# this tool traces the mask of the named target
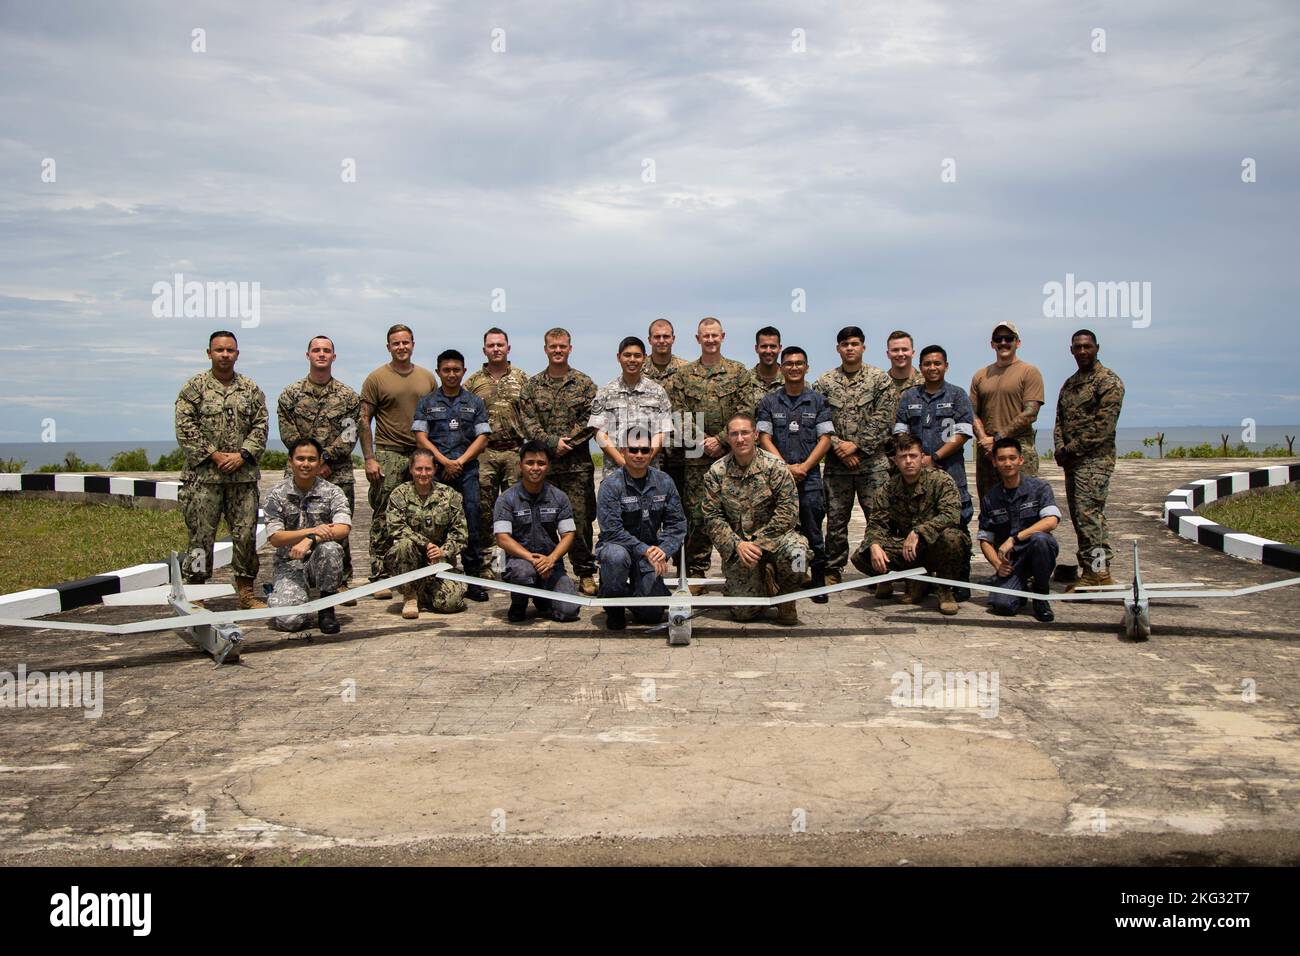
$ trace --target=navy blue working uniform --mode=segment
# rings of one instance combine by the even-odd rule
[[[686,535],[686,518],[676,487],[666,473],[652,466],[640,480],[633,477],[620,466],[601,481],[597,498],[597,516],[601,535],[596,552],[600,570],[600,597],[666,596],[669,592],[645,554],[651,546],[658,546],[670,561],[682,546]],[[664,608],[632,607],[633,618],[642,623],[654,624],[662,620]]]
[[[417,406],[412,427],[412,432],[424,432],[441,454],[454,460],[464,453],[476,437],[491,433],[485,402],[463,388],[454,396],[449,396],[440,388],[421,398]],[[482,567],[481,544],[478,540],[480,523],[479,463],[477,458],[464,467],[457,478],[449,479],[440,474],[440,481],[461,494],[468,527],[469,541],[461,556],[466,573],[474,574]]]
[[[805,385],[800,395],[790,396],[784,387],[768,392],[759,403],[756,416],[756,430],[769,434],[786,464],[801,464],[807,459],[822,436],[833,434],[832,408],[821,393]],[[822,526],[826,513],[826,501],[820,463],[802,481],[796,482],[799,504],[800,529],[809,542],[813,555],[811,572],[815,575],[825,571],[826,555]]]
[[[978,538],[989,543],[996,549],[1009,537],[1049,516],[1060,519],[1061,515],[1048,482],[1036,477],[1021,475],[1019,486],[1007,489],[999,479],[981,501]],[[1030,590],[1029,581],[1033,578],[1033,591],[1048,594],[1050,577],[1054,569],[1059,546],[1051,533],[1037,532],[1026,541],[1017,541],[1009,555],[1014,570],[1008,578],[994,578],[997,586],[1018,590]],[[999,613],[1014,614],[1020,600],[1011,595],[989,594],[989,604]]]
[[[963,434],[973,441],[973,409],[966,393],[961,387],[945,382],[937,392],[929,393],[924,384],[907,388],[900,397],[893,428],[895,434],[910,432],[921,440],[924,453],[933,457],[940,448],[958,434]],[[966,528],[973,514],[973,504],[967,486],[964,452],[963,446],[946,458],[933,462],[952,478],[957,487],[961,503],[961,525]]]
[[[540,491],[535,495],[529,493],[521,481],[498,496],[493,513],[493,533],[509,535],[530,553],[547,554],[554,550],[562,535],[578,530],[569,498],[554,485],[544,482]],[[576,589],[566,573],[563,559],[556,561],[551,574],[543,581],[534,567],[528,560],[507,556],[503,578],[506,582],[526,585],[565,594],[576,594]],[[533,598],[540,613],[549,614],[557,621],[573,621],[579,617],[580,605],[565,602]]]

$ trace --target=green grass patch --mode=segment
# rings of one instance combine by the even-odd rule
[[[1300,546],[1300,486],[1294,483],[1275,489],[1263,489],[1214,502],[1200,509],[1200,514],[1233,530],[1255,535],[1295,546]]]
[[[0,498],[0,593],[49,586],[139,564],[163,560],[171,550],[185,551],[186,531],[180,510],[161,510],[4,496]]]

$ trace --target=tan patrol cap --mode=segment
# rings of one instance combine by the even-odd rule
[[[992,335],[996,335],[999,329],[1003,329],[1004,328],[1012,332],[1018,340],[1019,336],[1018,329],[1014,323],[1004,321],[997,324],[992,331]]]

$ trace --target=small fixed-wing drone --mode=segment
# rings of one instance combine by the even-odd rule
[[[1300,584],[1300,577],[1230,590],[1202,590],[1203,585],[1195,582],[1159,584],[1142,582],[1137,545],[1134,541],[1134,576],[1131,584],[1081,587],[1072,593],[1045,594],[1004,588],[976,581],[966,582],[926,575],[924,568],[915,568],[767,597],[691,595],[690,586],[722,584],[722,579],[688,579],[684,570],[670,595],[645,597],[589,597],[456,573],[450,564],[438,563],[295,606],[249,610],[213,611],[198,607],[192,602],[234,594],[230,585],[183,585],[177,554],[170,556],[171,585],[104,597],[104,603],[112,606],[169,605],[178,616],[117,625],[30,619],[0,619],[0,626],[43,628],[121,635],[175,630],[191,645],[213,656],[217,663],[237,661],[243,637],[241,622],[311,613],[389,588],[395,588],[431,575],[512,593],[589,607],[667,607],[667,642],[674,646],[689,645],[695,607],[769,606],[904,579],[1016,596],[1028,600],[1063,601],[1123,601],[1123,627],[1126,638],[1145,642],[1151,634],[1150,601],[1234,598]]]
[[[217,664],[237,661],[244,636],[239,623],[316,612],[384,589],[395,588],[450,569],[451,565],[439,563],[290,607],[273,607],[245,610],[213,611],[197,606],[192,602],[232,595],[235,589],[225,584],[183,584],[177,552],[172,552],[170,558],[170,584],[141,590],[104,596],[103,604],[114,606],[148,606],[169,605],[177,616],[116,625],[76,622],[0,618],[0,626],[66,630],[117,635],[126,635],[173,630],[194,647],[212,655]]]

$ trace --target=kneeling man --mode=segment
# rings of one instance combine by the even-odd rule
[[[1000,480],[991,487],[981,502],[978,537],[982,552],[996,572],[995,585],[1016,590],[1031,590],[1047,594],[1059,547],[1052,534],[1060,520],[1061,514],[1048,483],[1040,478],[1020,474],[1024,462],[1019,441],[1013,438],[1001,438],[994,443],[992,461]],[[996,613],[1011,616],[1018,610],[1020,599],[1010,595],[990,594],[989,605]],[[1041,622],[1051,622],[1055,618],[1048,602],[1036,599],[1032,602],[1033,616]]]
[[[894,462],[898,470],[874,496],[863,542],[851,557],[854,565],[867,576],[922,567],[939,577],[958,580],[962,572],[962,558],[966,540],[961,528],[961,501],[957,486],[949,475],[942,470],[923,467],[923,445],[919,437],[909,432],[894,437]],[[952,587],[942,584],[938,589],[938,608],[943,615],[956,615],[959,610]],[[910,582],[905,595],[899,599],[903,603],[918,603],[925,589]],[[877,598],[887,597],[889,593],[878,587]]]
[[[619,445],[624,465],[611,471],[600,483],[597,502],[600,539],[597,551],[601,597],[645,596],[666,596],[669,592],[661,578],[671,557],[685,541],[686,519],[675,485],[665,472],[648,465],[656,450],[649,429],[638,424],[628,427]],[[633,616],[639,623],[654,624],[663,620],[664,608],[633,607]],[[610,606],[606,611],[607,626],[615,631],[626,627],[626,608]]]
[[[400,484],[391,493],[383,516],[390,544],[385,555],[386,573],[391,576],[421,568],[440,561],[453,564],[470,539],[461,494],[449,486],[435,481],[436,465],[432,451],[421,448],[411,453],[409,467],[411,481]],[[402,618],[417,620],[422,605],[436,613],[456,613],[465,610],[466,585],[430,575],[400,589],[404,599]]]
[[[507,558],[502,580],[564,594],[576,594],[576,589],[566,573],[563,559],[575,542],[577,527],[570,501],[566,494],[546,480],[551,464],[551,451],[541,440],[526,441],[519,449],[521,480],[498,497],[494,510],[493,526],[496,542]],[[570,622],[579,618],[580,605],[559,600],[533,598],[538,610],[557,621]],[[527,620],[528,595],[513,594],[507,620],[517,623]]]
[[[315,438],[300,438],[289,447],[291,477],[283,479],[271,490],[264,507],[269,543],[277,548],[274,561],[272,590],[268,602],[269,607],[292,607],[309,601],[309,587],[318,586],[322,598],[337,593],[344,580],[344,543],[349,535],[352,519],[346,496],[339,487],[317,476],[324,450]],[[274,617],[272,626],[279,630],[296,631],[306,626],[306,614]],[[323,634],[336,634],[340,630],[333,607],[317,613],[317,625]]]
[[[799,531],[799,499],[791,472],[783,460],[758,448],[755,419],[745,412],[733,415],[726,424],[726,435],[731,451],[709,468],[704,481],[703,519],[708,537],[722,556],[726,595],[775,596],[796,590],[808,582],[808,542]],[[777,621],[788,626],[800,623],[793,600],[777,605]],[[745,621],[755,618],[762,609],[756,606],[741,606],[729,608],[734,620]]]

